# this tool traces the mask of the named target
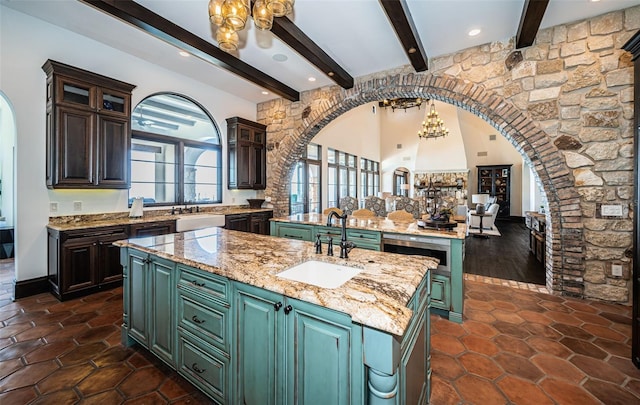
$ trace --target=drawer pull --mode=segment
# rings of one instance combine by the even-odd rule
[[[284,236],[288,238],[302,239],[302,237],[297,235],[293,235],[285,234]]]
[[[203,369],[200,369],[197,364],[198,363],[193,363],[191,367],[193,371],[194,371],[200,374],[204,373],[207,370]]]
[[[285,314],[289,314],[292,310],[293,309],[291,305],[287,305],[284,309]]]
[[[200,287],[206,286],[205,285],[205,283],[200,283],[196,281],[198,280],[192,280],[194,281],[189,282],[195,286]]]
[[[202,320],[197,317],[197,315],[193,315],[192,319],[194,323],[201,324],[205,322],[205,320]]]
[[[279,309],[283,306],[282,302],[278,302],[274,304],[274,308],[276,312],[280,310]]]

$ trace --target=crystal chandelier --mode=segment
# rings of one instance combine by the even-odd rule
[[[427,139],[443,137],[449,134],[449,130],[445,126],[443,121],[435,109],[435,105],[432,99],[430,109],[425,119],[422,123],[422,129],[418,131],[418,137]]]
[[[292,11],[295,0],[255,0],[253,7],[253,11],[251,14],[251,5],[250,0],[210,0],[208,5],[210,21],[218,26],[216,34],[216,39],[221,49],[227,52],[232,52],[237,50],[239,41],[238,31],[244,29],[249,16],[253,17],[254,25],[261,30],[271,30],[274,17],[281,17],[288,14]]]

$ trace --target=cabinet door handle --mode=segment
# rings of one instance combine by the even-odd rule
[[[298,239],[302,239],[302,237],[297,235],[293,235],[285,234],[284,237]]]
[[[200,369],[197,364],[198,363],[193,363],[191,367],[194,371],[200,374],[204,373],[207,370],[205,369]]]
[[[196,316],[198,315],[193,315],[192,319],[194,323],[200,324],[205,323],[205,320],[201,320]]]
[[[282,302],[278,302],[274,304],[274,308],[276,312],[280,310],[279,309],[283,306]]]
[[[195,285],[193,286],[201,287],[205,286],[205,283],[200,283],[196,281],[198,280],[194,280],[190,282],[192,283],[191,284]]]
[[[292,310],[293,309],[291,305],[287,305],[284,309],[284,313],[287,314],[289,314]]]

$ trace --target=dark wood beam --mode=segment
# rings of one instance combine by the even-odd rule
[[[530,46],[533,44],[545,12],[549,2],[549,0],[525,0],[516,38],[516,49]]]
[[[235,74],[290,101],[298,101],[300,97],[298,92],[272,77],[221,50],[214,45],[131,0],[80,0],[124,21],[128,22],[133,25],[156,37],[190,53],[195,56]]]
[[[410,12],[405,0],[379,0],[393,27],[412,65],[417,72],[428,70],[427,56],[417,32]]]
[[[339,85],[345,89],[353,88],[354,83],[354,79],[336,62],[291,21],[286,17],[275,17],[271,31],[284,42],[315,66],[326,74]]]

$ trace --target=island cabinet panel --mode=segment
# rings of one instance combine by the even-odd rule
[[[175,367],[175,341],[176,337],[175,312],[175,263],[152,255],[134,250],[130,250],[122,259],[125,280],[124,287],[124,303],[123,332],[145,347],[170,366]],[[128,339],[124,339],[126,343],[130,343]]]
[[[362,403],[363,389],[363,373],[361,351],[359,343],[360,327],[352,323],[350,316],[237,282],[236,289],[237,348],[235,353],[237,402],[244,404],[277,404],[312,403],[343,404]]]
[[[300,240],[308,241],[312,241],[314,237],[314,231],[313,226],[305,225],[293,224],[277,222],[271,222],[271,235],[281,237]]]

